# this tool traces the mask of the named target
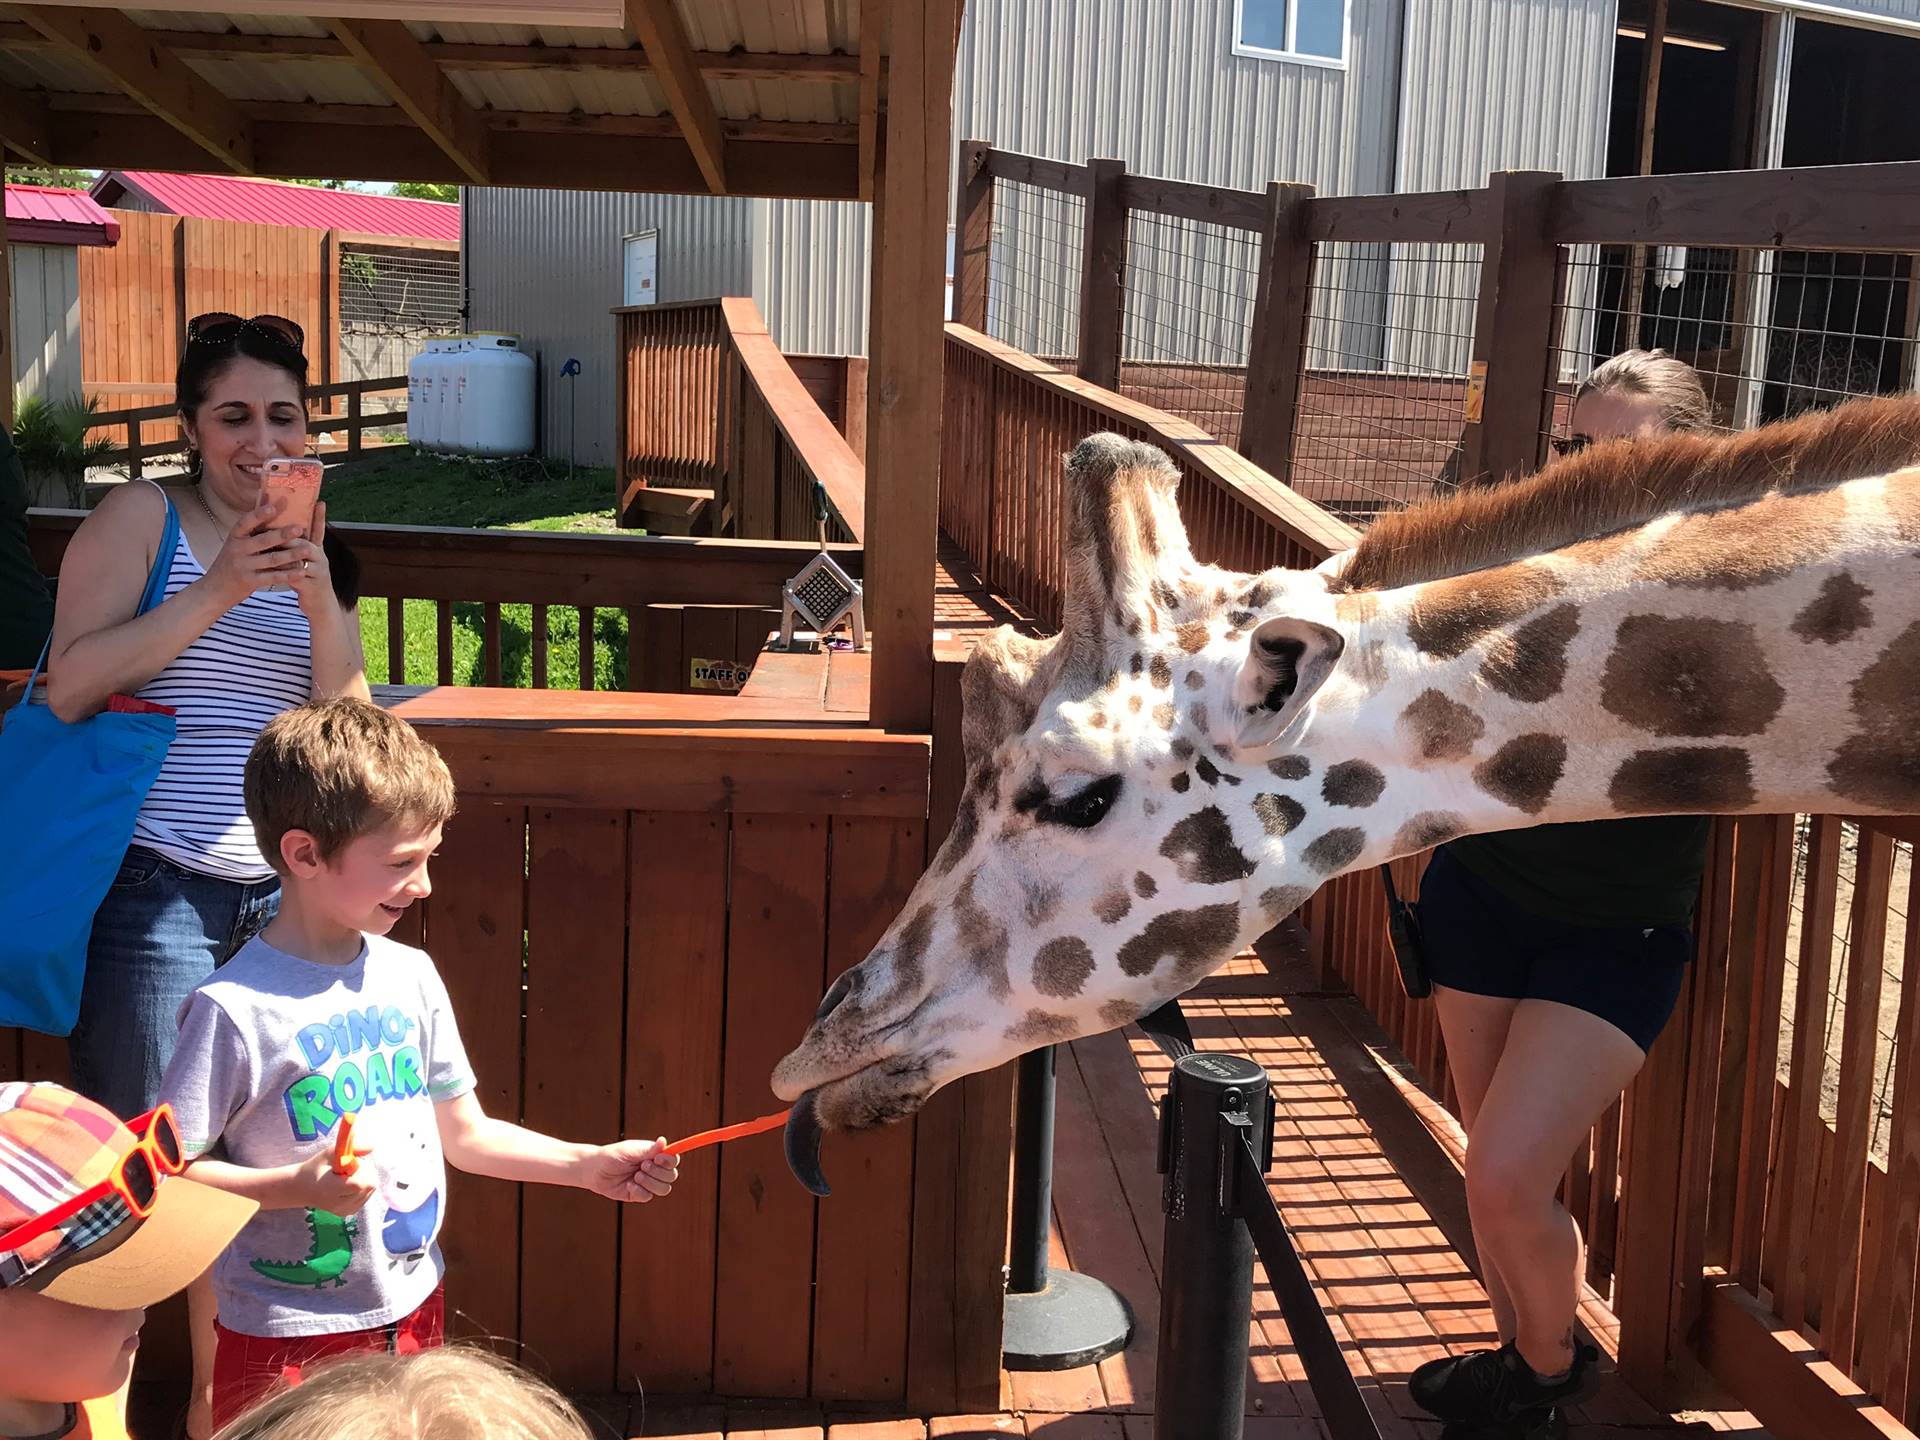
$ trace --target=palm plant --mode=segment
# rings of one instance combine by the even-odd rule
[[[27,479],[31,503],[85,508],[85,475],[113,445],[109,438],[92,438],[101,406],[98,397],[49,399],[35,396],[20,400],[11,436]]]

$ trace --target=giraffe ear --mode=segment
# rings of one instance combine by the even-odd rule
[[[1242,748],[1260,748],[1272,743],[1286,730],[1333,671],[1343,651],[1345,640],[1338,632],[1320,624],[1285,616],[1265,621],[1254,630],[1248,640],[1248,655],[1235,682],[1236,744]]]

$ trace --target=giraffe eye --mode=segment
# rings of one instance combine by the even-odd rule
[[[1068,799],[1057,802],[1049,800],[1038,807],[1036,818],[1043,823],[1059,824],[1078,829],[1088,829],[1098,824],[1108,813],[1121,788],[1121,777],[1116,774],[1096,780]]]

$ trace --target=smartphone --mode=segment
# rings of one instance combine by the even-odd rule
[[[324,470],[321,460],[310,458],[275,457],[265,461],[262,492],[266,496],[280,500],[279,512],[273,522],[276,527],[298,527],[304,535],[309,529]]]

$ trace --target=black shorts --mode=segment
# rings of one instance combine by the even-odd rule
[[[1577,925],[1542,916],[1519,906],[1442,848],[1435,853],[1422,880],[1417,908],[1426,968],[1433,984],[1484,996],[1554,1001],[1593,1014],[1619,1029],[1648,1051],[1674,1010],[1695,945],[1691,931],[1683,925],[1609,927]]]

